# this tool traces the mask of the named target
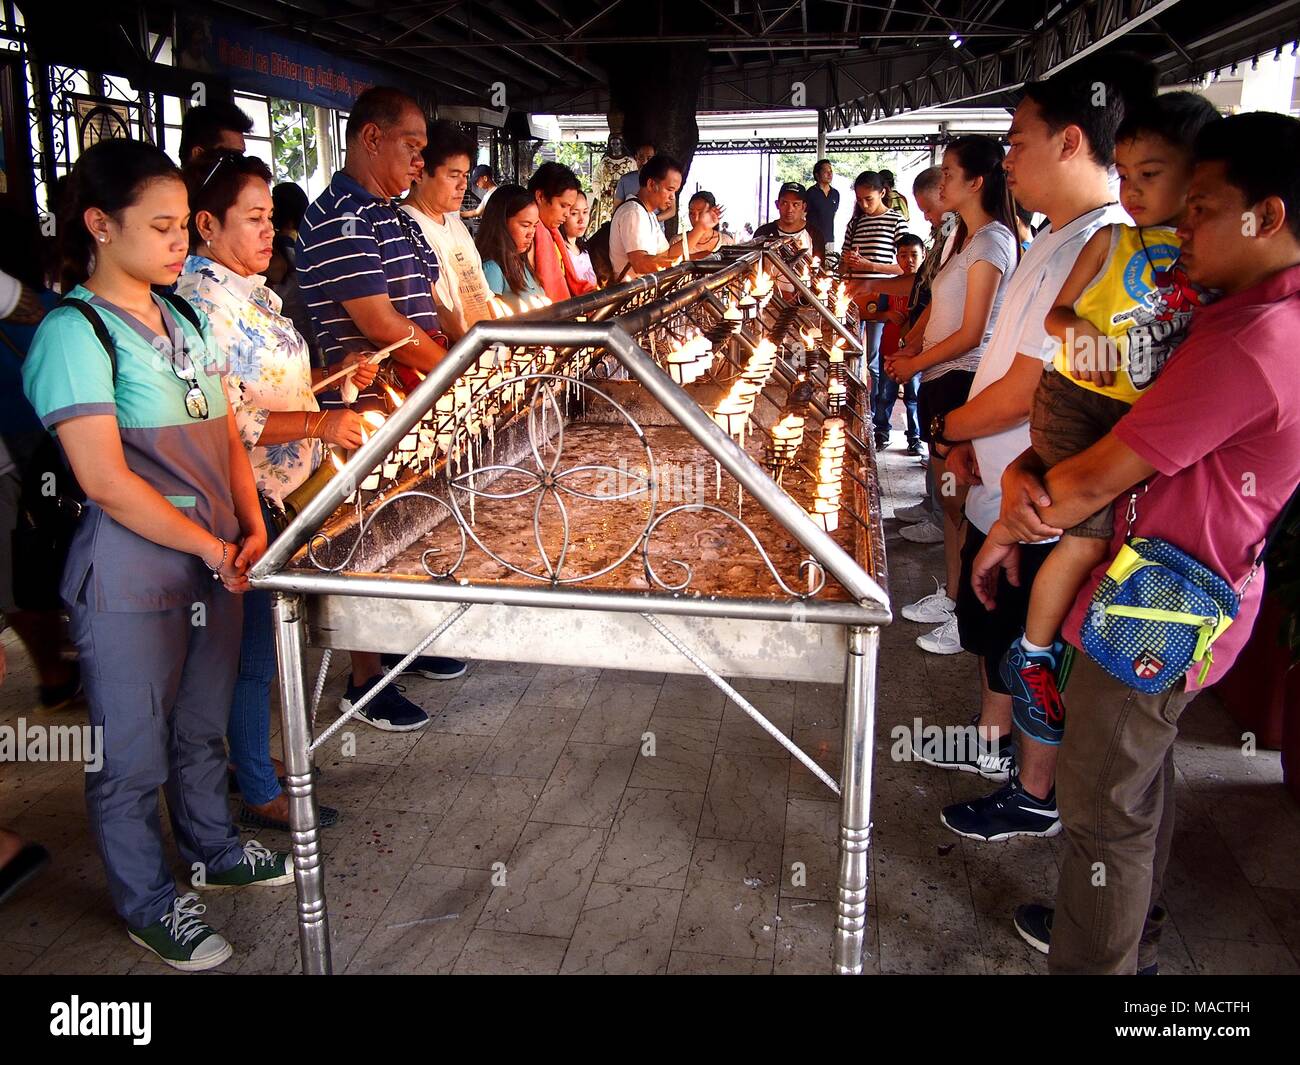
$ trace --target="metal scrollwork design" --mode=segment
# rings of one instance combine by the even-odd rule
[[[680,592],[688,588],[694,575],[690,564],[678,559],[668,559],[670,563],[678,567],[685,575],[683,580],[675,584],[667,582],[654,570],[649,557],[650,540],[660,524],[673,515],[685,512],[709,512],[722,516],[737,525],[751,541],[773,578],[784,592],[791,597],[805,599],[815,597],[824,588],[826,581],[825,571],[819,562],[811,558],[805,559],[800,563],[800,575],[805,576],[811,566],[818,579],[814,587],[806,593],[797,592],[784,581],[753,531],[747,524],[735,515],[714,505],[693,503],[680,505],[664,512],[652,521],[645,531],[642,552],[644,568],[648,579],[667,591]]]
[[[338,565],[329,566],[316,555],[317,549],[323,550],[332,545],[334,539],[318,531],[308,542],[308,559],[320,570],[327,573],[340,572],[348,566],[367,533],[381,513],[395,502],[406,499],[419,498],[426,499],[446,509],[455,518],[455,511],[445,500],[429,492],[414,490],[400,493],[384,500],[358,526],[357,535],[346,555]],[[421,554],[421,564],[427,574],[436,579],[449,579],[463,562],[468,548],[464,527],[457,522],[457,530],[460,536],[460,550],[456,561],[444,570],[434,570],[429,563],[430,557],[442,552],[440,548],[430,548]]]
[[[498,464],[476,467],[449,479],[450,506],[463,535],[468,535],[489,557],[515,574],[534,580],[559,585],[590,581],[620,567],[638,548],[655,516],[655,493],[648,491],[655,483],[655,461],[644,430],[624,408],[604,392],[580,379],[553,374],[538,373],[520,375],[501,382],[488,393],[513,388],[518,381],[533,382],[533,391],[526,410],[529,445],[537,469]],[[621,415],[645,451],[648,477],[630,470],[590,463],[561,470],[564,442],[564,417],[556,397],[556,386],[577,389],[603,399]],[[645,493],[649,502],[646,524],[614,561],[593,572],[565,576],[563,569],[569,553],[570,533],[568,509],[564,506],[563,496],[605,502],[630,500]],[[532,527],[542,572],[526,569],[502,557],[485,543],[466,516],[458,493],[489,499],[517,499],[536,494]],[[611,493],[584,491],[565,482],[582,473],[600,473],[629,480],[637,487]],[[542,508],[547,498],[553,499],[561,520],[561,545],[553,560],[543,543]],[[497,491],[475,487],[474,480],[485,474],[520,475],[530,483],[518,490]],[[549,412],[554,416],[557,428],[553,444],[546,430]],[[543,457],[543,450],[549,442],[555,451],[549,461]],[[458,433],[468,417],[468,410],[459,416],[456,428]]]

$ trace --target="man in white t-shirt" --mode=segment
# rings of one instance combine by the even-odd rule
[[[401,208],[416,221],[437,259],[440,270],[433,291],[440,326],[454,343],[476,322],[491,316],[488,307],[491,292],[482,268],[481,257],[467,228],[458,213],[466,189],[475,141],[449,122],[430,123],[427,146],[423,151],[424,169]]]
[[[1085,70],[1072,67],[1046,81],[1029,83],[1009,131],[1010,148],[1004,164],[1011,190],[1022,206],[1045,214],[1050,223],[1033,241],[1009,280],[996,324],[977,370],[967,403],[929,425],[931,440],[959,481],[973,485],[964,506],[968,524],[954,621],[962,648],[979,656],[982,688],[981,735],[989,741],[980,755],[949,752],[930,762],[1009,782],[991,796],[945,808],[941,823],[964,837],[990,841],[1018,835],[1051,836],[1061,829],[1055,798],[1054,775],[1060,722],[1013,721],[1012,697],[997,668],[1004,652],[1023,632],[1032,580],[1053,544],[1023,545],[1017,585],[1002,576],[995,610],[985,610],[971,589],[971,565],[1000,511],[1002,473],[1030,444],[1028,419],[1037,385],[1056,348],[1045,330],[1045,319],[1085,243],[1098,227],[1128,218],[1110,196],[1107,178],[1113,157],[1115,132],[1123,116],[1122,96],[1102,67]],[[1097,107],[1095,86],[1105,84],[1107,102]]]
[[[680,236],[674,243],[678,250],[672,251],[657,213],[675,202],[683,181],[683,166],[670,156],[656,155],[640,171],[641,186],[638,193],[618,206],[612,219],[610,235],[610,259],[616,281],[626,281],[670,266],[680,254]]]

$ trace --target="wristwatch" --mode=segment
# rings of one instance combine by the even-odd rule
[[[946,415],[940,413],[932,416],[929,426],[929,433],[932,443],[936,443],[949,449],[956,446],[956,442],[947,439],[944,434]]]

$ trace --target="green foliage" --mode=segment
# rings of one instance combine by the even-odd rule
[[[274,176],[277,181],[292,181],[302,183],[317,167],[317,132],[315,126],[315,109],[309,105],[287,100],[270,99],[274,161]]]
[[[852,179],[859,173],[865,170],[891,169],[896,174],[900,173],[906,160],[895,153],[856,152],[838,153],[831,151],[826,157],[831,161],[836,174]],[[818,157],[813,153],[794,154],[785,153],[776,155],[775,177],[782,183],[791,181],[806,185],[813,183],[812,169]]]
[[[547,141],[540,144],[534,157],[532,169],[533,171],[545,161],[552,160],[569,167],[578,177],[585,191],[590,193],[592,188],[592,179],[591,166],[600,159],[603,153],[603,146],[571,141]]]

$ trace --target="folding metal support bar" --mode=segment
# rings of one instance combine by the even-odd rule
[[[669,643],[733,701],[768,734],[836,794],[840,795],[840,786],[823,769],[789,738],[773,725],[719,674],[698,656],[657,618],[650,614],[642,614],[643,618]]]

